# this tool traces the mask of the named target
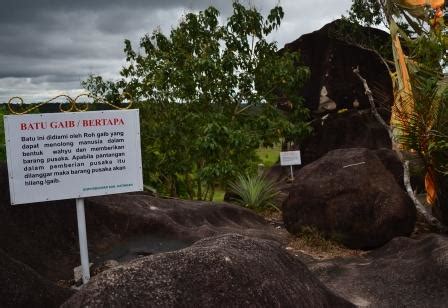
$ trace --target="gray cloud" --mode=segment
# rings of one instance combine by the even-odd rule
[[[140,37],[151,32],[157,27],[166,32],[176,25],[183,14],[192,11],[202,10],[211,5],[217,7],[225,19],[231,12],[231,0],[166,0],[162,1],[146,0],[81,0],[71,1],[49,0],[16,0],[3,3],[0,12],[0,102],[5,102],[9,97],[19,95],[31,100],[47,98],[62,91],[73,93],[81,92],[80,81],[86,79],[89,74],[100,74],[108,78],[116,78],[123,62],[123,42],[126,37],[137,45]],[[280,31],[271,36],[280,46],[297,38],[302,34],[316,30],[328,22],[338,17],[349,8],[351,0],[283,0],[279,2],[284,7],[285,15]],[[279,1],[276,0],[246,0],[265,13]]]

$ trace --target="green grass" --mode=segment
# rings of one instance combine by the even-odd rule
[[[220,188],[216,188],[214,193],[213,200],[215,202],[223,202],[224,200],[225,191],[224,190]]]
[[[281,146],[279,143],[278,145],[274,145],[274,147],[270,148],[261,147],[257,150],[257,154],[266,168],[268,168],[274,165],[279,159],[279,154],[281,150]]]

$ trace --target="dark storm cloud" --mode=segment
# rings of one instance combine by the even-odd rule
[[[157,1],[151,0],[77,0],[73,1],[55,0],[16,0],[12,1],[3,1],[2,6],[2,11],[0,11],[1,22],[7,23],[21,21],[34,23],[36,20],[57,14],[64,14],[72,12],[90,12],[115,11],[131,9],[136,11],[158,9],[162,10],[176,8],[184,8],[192,10],[197,9],[202,9],[217,1],[205,0],[161,0]],[[219,6],[225,10],[231,8],[231,1],[223,0]]]
[[[1,2],[0,17],[0,102],[5,102],[9,96],[22,95],[35,100],[62,91],[80,91],[80,81],[86,79],[89,74],[100,74],[108,78],[117,78],[119,69],[123,62],[123,40],[128,37],[136,47],[143,34],[151,32],[157,27],[166,32],[176,25],[183,14],[192,11],[202,10],[211,5],[217,6],[224,18],[230,14],[232,1],[228,0],[166,0],[162,1],[142,0],[75,0],[71,1],[57,0],[11,0]],[[315,30],[327,22],[339,16],[344,11],[340,8],[348,9],[350,0],[284,0],[279,3],[284,7],[286,15],[279,33],[271,37],[282,44],[295,39],[301,34]],[[276,4],[278,0],[246,0],[264,12]]]

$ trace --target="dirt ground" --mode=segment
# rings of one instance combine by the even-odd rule
[[[344,257],[359,256],[365,253],[365,251],[348,249],[342,245],[331,240],[325,239],[320,233],[313,230],[309,230],[298,235],[288,234],[288,241],[286,249],[292,253],[301,253],[316,259],[323,260],[338,257]],[[281,212],[275,211],[268,211],[266,212],[260,213],[266,220],[278,229],[283,229],[287,232],[284,228]]]
[[[327,239],[314,230],[308,230],[298,235],[288,234],[288,241],[286,249],[293,253],[301,253],[316,259],[321,260],[330,259],[338,257],[347,257],[360,256],[367,253],[367,251],[350,249],[334,241]],[[439,233],[435,229],[426,222],[422,216],[418,215],[414,231],[410,238],[417,238],[423,234],[434,233]],[[267,212],[260,213],[267,221],[278,229],[282,229],[287,232],[284,227],[281,212],[275,211],[265,211]]]

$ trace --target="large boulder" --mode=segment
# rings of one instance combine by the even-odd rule
[[[66,289],[58,286],[46,279],[42,277],[36,272],[26,265],[11,258],[4,252],[0,249],[0,307],[46,307],[44,308],[58,307],[74,293],[72,290]]]
[[[434,207],[433,208],[434,214],[446,225],[448,225],[448,175],[439,173],[436,172],[437,199]]]
[[[388,69],[378,54],[368,48],[360,47],[359,42],[351,43],[344,37],[339,36],[338,33],[343,32],[343,26],[351,26],[340,19],[326,25],[318,31],[303,35],[296,40],[285,45],[285,50],[299,51],[301,56],[301,62],[310,68],[311,76],[299,93],[305,100],[305,105],[311,110],[319,113],[333,110],[359,108],[363,109],[370,108],[369,102],[362,84],[353,72],[353,68],[359,67],[361,75],[367,80],[373,90],[373,94],[378,104],[383,105],[389,110],[393,99],[393,87]],[[390,35],[380,30],[366,27],[361,29],[364,37],[368,37],[382,45],[390,44]]]
[[[286,235],[269,224],[260,216],[242,207],[223,203],[200,202],[158,198],[142,193],[133,194],[113,195],[86,199],[86,218],[90,259],[95,265],[111,259],[125,261],[144,255],[184,248],[200,239],[218,234],[233,233],[282,241]],[[29,266],[45,277],[53,281],[68,280],[73,277],[73,268],[80,264],[79,256],[75,204],[74,200],[10,206],[7,170],[5,163],[0,165],[0,246],[13,258]]]
[[[301,142],[301,151],[303,164],[308,164],[320,158],[330,151],[336,149],[362,147],[371,149],[392,148],[391,140],[387,131],[368,110],[352,110],[346,112],[329,114],[323,119],[317,119],[312,122],[313,132]]]
[[[372,150],[361,148],[339,149],[330,152],[320,159],[304,167],[298,172],[295,182],[287,199],[283,204],[283,218],[287,230],[292,233],[300,232],[304,227],[316,228],[325,234],[338,240],[350,248],[368,249],[380,246],[398,236],[407,236],[412,233],[416,219],[416,210],[411,200],[396,180],[393,174],[387,170],[381,158]],[[386,157],[383,152],[382,157]]]
[[[249,307],[352,307],[350,303],[332,294],[319,282],[299,260],[284,250],[277,242],[234,235],[224,235],[202,240],[190,247],[179,251],[154,255],[136,260],[102,273],[91,280],[85,287],[66,302],[62,307]]]
[[[304,140],[294,140],[299,145],[302,155],[302,161],[304,165],[314,161],[334,149],[361,147],[372,149],[391,148],[391,141],[386,130],[378,122],[370,112],[370,104],[363,85],[359,79],[353,72],[354,67],[359,67],[360,73],[367,81],[372,91],[377,109],[386,122],[389,121],[393,99],[393,87],[388,68],[381,57],[373,50],[390,45],[390,35],[384,31],[372,28],[355,26],[344,20],[336,20],[314,32],[303,35],[296,40],[285,45],[284,50],[299,51],[301,56],[301,62],[310,68],[311,75],[302,89],[298,90],[298,94],[303,97],[305,106],[312,111],[313,119],[312,123],[313,133]]]
[[[322,261],[314,261],[307,264],[323,283],[335,292],[360,307],[446,307],[448,300],[448,237],[434,234],[427,234],[417,239],[413,239],[401,237],[394,239],[386,245],[361,257],[344,258]]]
[[[145,194],[120,194],[91,198],[87,201],[89,210],[96,219],[101,218],[101,223],[108,226],[109,230],[122,236],[127,236],[139,234],[153,234],[193,242],[203,238],[226,233],[236,233],[245,235],[282,241],[283,235],[273,230],[262,217],[243,207],[225,203],[216,203],[200,201],[191,201],[176,199],[166,199],[149,196]],[[98,222],[93,219],[88,221],[88,226],[93,226]]]
[[[7,164],[0,163],[0,246],[12,258],[29,266],[43,276],[53,281],[70,278],[72,274],[72,268],[79,264],[79,256],[76,255],[77,245],[76,215],[74,202],[66,201],[42,203],[31,205],[10,205]],[[61,275],[61,271],[66,274]]]

